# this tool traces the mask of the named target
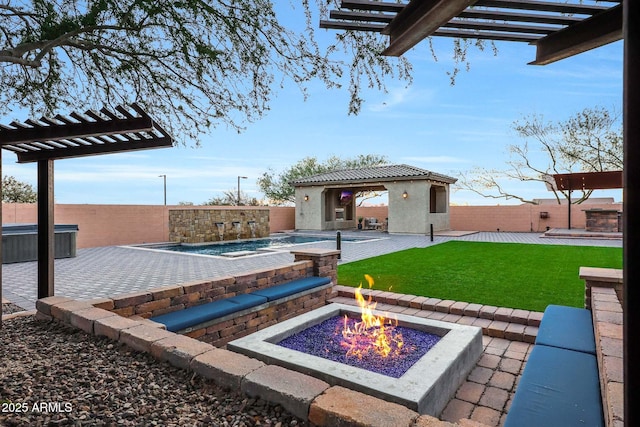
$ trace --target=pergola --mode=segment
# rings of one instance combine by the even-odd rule
[[[389,47],[381,54],[389,56],[400,56],[425,38],[431,36],[524,42],[535,44],[537,48],[536,59],[531,64],[543,65],[622,39],[622,0],[607,0],[596,2],[589,0],[579,3],[530,0],[436,0],[412,1],[405,3],[365,0],[341,1],[341,8],[330,12],[330,20],[321,20],[320,27],[326,28],[378,32],[390,36]]]
[[[640,341],[634,338],[633,331],[640,331],[640,314],[633,308],[640,300],[640,287],[632,285],[640,277],[640,207],[640,119],[640,44],[640,2],[627,0],[598,1],[588,0],[549,1],[531,0],[411,0],[407,3],[365,0],[343,0],[339,9],[330,12],[329,20],[321,21],[320,26],[326,28],[378,32],[389,36],[389,44],[383,55],[400,56],[427,37],[434,36],[525,42],[536,46],[536,58],[530,64],[545,65],[618,40],[624,40],[623,121],[624,155],[623,189],[624,193],[623,211],[624,339],[624,425],[640,425],[640,410],[633,400],[632,390],[640,388],[640,365],[633,362],[640,359]]]
[[[39,119],[29,119],[23,122],[14,121],[7,125],[0,124],[0,148],[17,153],[18,163],[37,163],[38,223],[38,298],[54,295],[54,160],[96,155],[158,148],[171,147],[173,143],[172,137],[156,123],[152,119],[144,110],[134,103],[129,106],[118,106],[113,110],[104,108],[99,111],[87,110],[84,114],[73,112],[68,116],[43,117]],[[0,298],[2,293],[0,263]],[[0,218],[2,212],[0,203]],[[0,246],[0,260],[2,254]]]
[[[554,174],[555,188],[559,190],[568,191],[568,228],[571,229],[571,191],[576,190],[614,189],[623,188],[623,171],[604,171],[602,172],[584,172],[560,174]]]

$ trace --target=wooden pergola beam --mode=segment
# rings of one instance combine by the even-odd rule
[[[550,24],[567,26],[583,20],[583,18],[573,16],[532,13],[511,12],[505,11],[483,10],[471,8],[464,11],[457,16],[461,18],[478,19],[512,22],[510,21],[521,22],[528,22],[540,24]]]
[[[618,5],[573,25],[538,40],[534,43],[537,47],[536,60],[529,64],[533,65],[544,65],[582,53],[618,40],[623,39],[622,22],[623,17],[622,6]]]
[[[373,32],[380,33],[387,26],[384,24],[371,23],[351,22],[339,21],[321,20],[319,24],[320,28],[327,29],[347,30]]]
[[[601,6],[581,4],[574,4],[556,1],[522,0],[479,0],[474,4],[478,6],[493,7],[497,8],[510,9],[529,10],[551,12],[566,14],[594,15],[602,11],[607,10],[607,6]]]
[[[18,159],[18,163],[25,163],[38,162],[44,159],[51,159],[55,160],[65,158],[73,158],[104,154],[152,149],[172,146],[172,138],[167,136],[159,138],[134,140],[130,142],[106,143],[101,144],[83,145],[59,149],[20,152],[16,152]],[[57,156],[54,152],[60,153]]]
[[[392,2],[377,1],[367,0],[343,0],[341,3],[341,7],[343,8],[355,10],[365,10],[385,12],[394,12],[399,13],[406,5],[402,3]]]
[[[59,124],[37,127],[22,127],[15,129],[6,129],[0,132],[0,145],[9,144],[28,143],[38,141],[62,139],[72,137],[87,137],[95,135],[106,135],[125,132],[144,131],[149,131],[153,129],[153,124],[151,118],[147,117],[139,117],[130,119],[121,119],[117,122],[105,121],[85,121],[74,123]],[[15,121],[12,125],[19,125]]]
[[[388,56],[400,56],[425,38],[428,37],[445,24],[475,2],[475,0],[425,0],[421,1],[412,1],[401,10],[383,33],[390,35],[390,44],[381,54]]]

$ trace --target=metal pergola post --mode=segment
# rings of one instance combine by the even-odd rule
[[[637,391],[640,386],[640,366],[636,363],[640,358],[640,343],[637,336],[640,326],[640,317],[636,306],[640,299],[640,289],[635,281],[640,277],[640,218],[640,84],[640,69],[640,1],[624,0],[623,5],[624,60],[623,113],[624,157],[623,236],[623,307],[624,325],[623,330],[624,356],[624,423],[628,426],[640,425],[640,409],[637,404]]]
[[[54,265],[55,251],[54,208],[54,187],[53,160],[38,160],[37,165],[38,199],[38,237],[38,299],[54,295]]]

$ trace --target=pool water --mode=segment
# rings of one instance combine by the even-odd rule
[[[176,245],[154,246],[154,249],[158,249],[174,251],[186,253],[206,255],[219,255],[230,252],[247,251],[256,251],[260,249],[275,249],[296,244],[324,241],[335,241],[335,238],[331,237],[306,236],[294,235],[287,235],[253,240],[233,241],[208,245]]]

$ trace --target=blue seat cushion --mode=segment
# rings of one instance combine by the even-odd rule
[[[604,424],[597,363],[596,357],[591,354],[541,345],[535,345],[527,362],[506,419],[504,427],[562,427],[581,426],[600,427]]]
[[[591,311],[579,308],[554,305],[549,305],[545,311],[538,332],[535,344],[539,344],[595,354],[596,350]]]
[[[251,294],[266,297],[270,301],[285,297],[300,292],[330,283],[331,282],[330,278],[324,277],[308,277],[299,279],[279,285],[274,286],[252,292]]]
[[[225,300],[233,303],[238,305],[238,310],[241,310],[253,307],[268,302],[266,297],[250,294],[242,294],[227,299]]]
[[[174,332],[182,330],[194,325],[196,325],[240,310],[238,304],[225,300],[220,300],[165,314],[154,317],[149,319],[166,325],[167,330]]]

